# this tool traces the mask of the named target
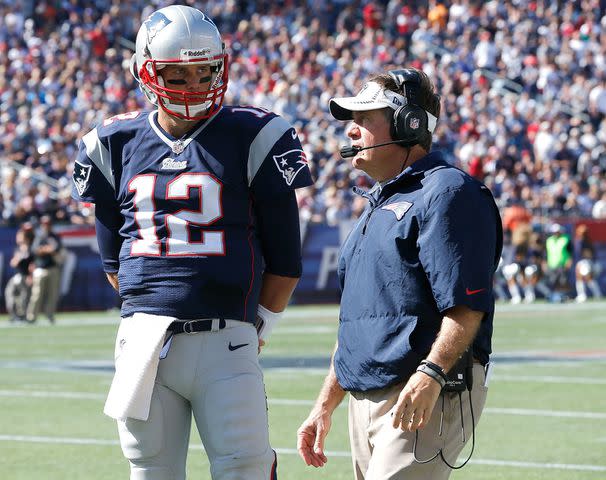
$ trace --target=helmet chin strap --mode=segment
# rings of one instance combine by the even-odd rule
[[[162,99],[160,100],[166,108],[167,113],[171,114],[171,111],[178,113],[185,116],[193,117],[206,112],[212,106],[212,102],[209,101],[202,104],[189,105],[187,109],[185,105],[176,105],[166,100]],[[176,117],[182,120],[190,120],[186,118]],[[198,119],[190,119],[193,121]]]

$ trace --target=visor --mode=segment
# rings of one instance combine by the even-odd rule
[[[332,98],[329,102],[329,109],[332,116],[336,119],[342,121],[346,121],[353,120],[353,112],[358,111],[369,111],[389,107],[395,111],[400,107],[407,105],[407,98],[390,90],[384,88],[379,84],[375,82],[367,82],[355,97],[350,97]],[[428,129],[432,134],[435,129],[437,122],[437,117],[426,111],[428,119]]]
[[[329,102],[329,108],[330,112],[335,119],[343,121],[352,120],[354,111],[366,111],[380,109],[388,107],[394,110],[407,104],[407,99],[403,96],[389,90],[387,90],[377,83],[368,81],[355,97],[332,98]]]

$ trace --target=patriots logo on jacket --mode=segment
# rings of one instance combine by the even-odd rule
[[[82,195],[88,186],[88,182],[90,178],[90,174],[92,169],[92,165],[83,165],[76,161],[74,167],[72,178],[75,185],[77,191],[79,195]]]
[[[389,210],[394,213],[398,221],[402,219],[404,215],[410,208],[413,204],[409,202],[404,201],[400,202],[391,203],[380,208],[385,210]]]
[[[144,23],[145,27],[146,25],[148,39],[147,44],[151,43],[155,36],[165,27],[172,22],[163,14],[158,12],[154,12]]]
[[[276,165],[289,187],[293,182],[296,176],[301,170],[307,166],[308,162],[304,151],[297,149],[292,149],[280,155],[274,155],[273,158]]]

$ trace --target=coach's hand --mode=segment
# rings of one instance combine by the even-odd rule
[[[429,422],[432,412],[440,393],[441,387],[439,383],[424,373],[416,372],[410,378],[402,390],[397,401],[393,411],[393,427],[412,432],[427,425]]]
[[[258,345],[258,354],[262,353],[261,352],[262,347],[266,346],[265,345],[265,341],[259,338]]]
[[[321,467],[327,462],[327,458],[324,453],[324,440],[331,427],[331,414],[324,410],[314,408],[310,414],[297,431],[297,448],[300,456],[307,465],[312,465],[315,467]]]

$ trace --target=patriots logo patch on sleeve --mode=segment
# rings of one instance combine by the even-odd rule
[[[292,149],[280,155],[274,155],[273,158],[276,165],[288,185],[291,186],[298,173],[303,169],[307,167],[308,163],[306,156],[303,150],[297,149]]]
[[[92,169],[92,165],[83,165],[76,161],[75,164],[72,178],[75,185],[77,191],[80,196],[86,191],[90,177],[90,174]]]

